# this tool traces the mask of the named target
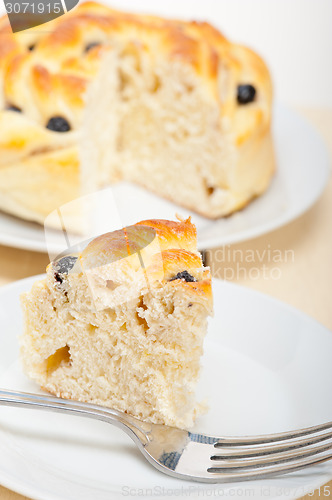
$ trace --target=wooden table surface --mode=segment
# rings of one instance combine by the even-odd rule
[[[241,271],[238,271],[236,262],[227,262],[227,276],[223,276],[225,267],[220,249],[209,252],[209,262],[214,276],[223,277],[243,285],[263,292],[289,303],[313,317],[332,330],[331,286],[332,280],[332,181],[331,179],[324,193],[312,209],[295,221],[280,229],[256,239],[229,247],[231,255],[246,255],[247,250],[256,250],[257,262],[251,263],[241,262]],[[48,260],[47,255],[0,246],[0,285],[32,275],[44,272]],[[299,111],[315,125],[325,139],[332,156],[332,110],[304,110]],[[316,491],[313,495],[302,497],[308,500],[332,497],[332,480],[326,487]],[[22,500],[24,497],[0,486],[0,500]],[[268,250],[280,252],[281,262],[276,263],[271,261]],[[255,273],[251,270],[256,267]]]

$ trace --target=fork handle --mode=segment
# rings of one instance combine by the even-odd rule
[[[124,413],[117,410],[88,403],[82,403],[78,401],[64,399],[51,396],[4,390],[0,390],[0,405],[6,406],[46,410],[54,412],[72,414],[95,419],[115,425],[123,430],[140,446],[148,443],[147,433],[150,429],[150,425],[135,418],[130,415]]]

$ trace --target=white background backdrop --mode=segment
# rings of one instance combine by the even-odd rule
[[[276,98],[290,105],[306,107],[332,107],[332,0],[101,0],[117,8],[192,19],[207,20],[219,27],[231,39],[248,45],[260,53],[268,63],[273,76]]]

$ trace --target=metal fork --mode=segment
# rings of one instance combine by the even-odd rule
[[[216,437],[195,433],[166,426],[143,422],[129,415],[106,407],[48,396],[0,390],[0,405],[28,408],[42,409],[88,417],[110,423],[124,430],[135,442],[145,458],[158,470],[174,477],[188,480],[215,483],[240,481],[264,478],[296,471],[332,459],[332,422],[299,430],[284,433],[253,437]]]

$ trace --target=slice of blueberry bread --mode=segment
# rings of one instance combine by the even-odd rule
[[[192,425],[199,407],[195,398],[195,389],[199,373],[208,316],[212,310],[211,278],[209,269],[204,267],[196,247],[196,233],[195,228],[189,219],[184,221],[149,220],[94,238],[81,253],[69,253],[48,265],[46,278],[35,283],[31,291],[22,295],[25,329],[21,342],[21,355],[25,373],[46,390],[58,396],[109,406],[151,422],[186,428]]]

